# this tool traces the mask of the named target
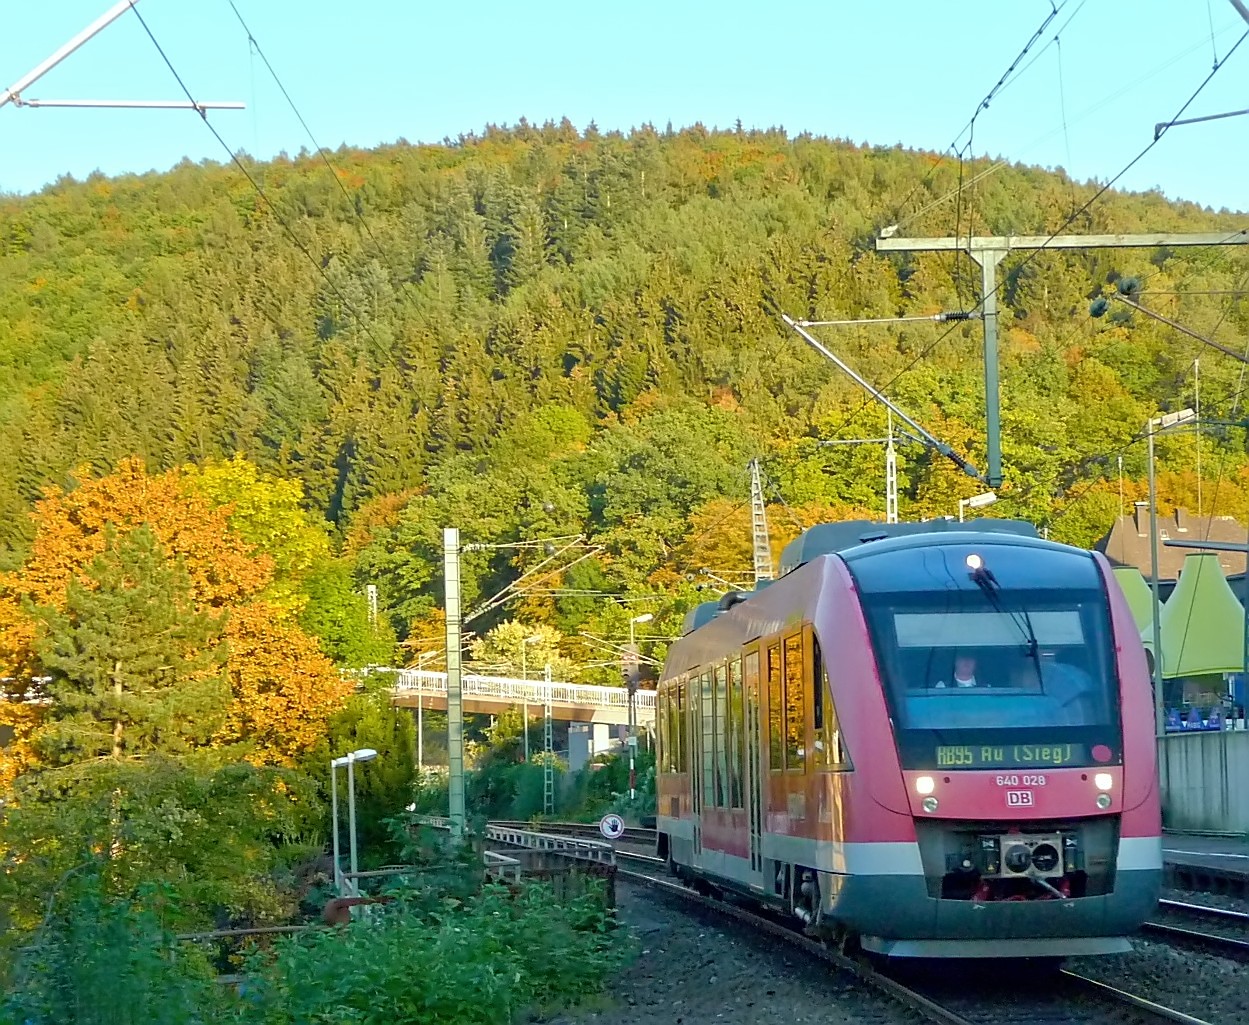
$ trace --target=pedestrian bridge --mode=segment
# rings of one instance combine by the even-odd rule
[[[463,710],[470,712],[497,713],[509,707],[528,707],[528,713],[534,716],[541,715],[549,701],[552,718],[571,722],[627,725],[629,693],[624,687],[608,687],[468,674],[462,676]],[[447,673],[409,669],[399,671],[392,692],[394,703],[401,706],[440,709],[447,708]],[[656,696],[655,691],[639,690],[634,695],[637,726],[654,727]]]

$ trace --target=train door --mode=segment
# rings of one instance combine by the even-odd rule
[[[689,677],[688,698],[691,749],[689,762],[693,829],[693,852],[696,864],[700,862],[702,853],[701,834],[703,799],[703,746],[702,715],[700,679],[696,674]]]
[[[763,889],[763,863],[761,849],[762,817],[761,734],[759,668],[760,651],[756,650],[745,653],[743,662],[745,720],[745,799],[749,836],[750,882],[753,888]]]

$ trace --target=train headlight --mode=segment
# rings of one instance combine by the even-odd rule
[[[928,796],[923,799],[922,804],[923,810],[928,813],[935,813],[938,808],[938,801],[936,797]]]
[[[1110,791],[1113,787],[1113,776],[1109,773],[1101,772],[1094,775],[1094,784],[1099,791]]]
[[[1110,795],[1102,792],[1096,799],[1096,804],[1099,809],[1104,810],[1108,809],[1111,805],[1112,799]]]
[[[915,781],[915,787],[918,794],[923,795],[929,795],[933,793],[935,789],[935,780],[930,776],[920,776]]]

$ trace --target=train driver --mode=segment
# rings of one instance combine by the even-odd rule
[[[967,654],[960,653],[955,656],[954,663],[953,682],[952,686],[956,688],[973,688],[979,686],[975,676],[976,666],[975,657]],[[936,688],[945,688],[949,685],[943,680],[936,684]]]

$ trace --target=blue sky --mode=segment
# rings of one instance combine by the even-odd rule
[[[380,0],[234,0],[321,144],[367,146],[399,140],[434,142],[495,123],[569,118],[580,129],[593,119],[602,130],[652,124],[773,127],[878,144],[945,150],[1051,9],[1050,0],[849,0],[704,3],[648,0],[611,4],[548,2],[403,3]],[[976,120],[973,153],[1066,169],[1079,179],[1110,179],[1151,140],[1155,123],[1169,119],[1247,28],[1228,0],[1056,1],[1062,8],[1031,53],[1039,57]],[[36,109],[0,108],[0,192],[35,191],[60,176],[166,169],[184,158],[225,160],[225,153],[194,112]],[[263,157],[312,145],[249,44],[227,0],[142,0],[137,6],[197,99],[243,101],[249,109],[210,115],[230,146]],[[1128,189],[1153,189],[1210,206],[1249,210],[1249,120],[1248,116],[1173,129],[1120,183]],[[26,92],[27,98],[176,99],[182,94],[133,13],[129,12]],[[9,85],[107,9],[114,0],[55,0],[41,4],[7,4],[0,42],[0,80]],[[1188,111],[1189,117],[1249,107],[1249,45],[1246,41]]]

